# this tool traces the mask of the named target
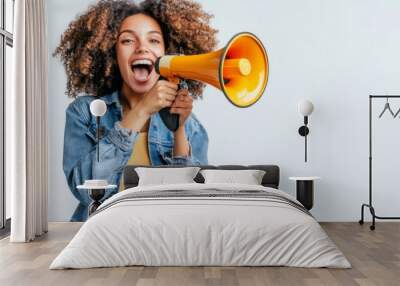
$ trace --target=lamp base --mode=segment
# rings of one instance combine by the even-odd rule
[[[307,136],[309,133],[309,129],[308,127],[304,125],[305,126],[301,126],[298,130],[298,131],[301,136]]]
[[[89,189],[89,195],[92,200],[93,200],[88,209],[88,215],[90,216],[91,214],[97,210],[97,209],[101,204],[100,200],[102,199],[105,194],[106,190],[104,189]]]

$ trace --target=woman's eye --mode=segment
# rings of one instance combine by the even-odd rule
[[[156,39],[151,39],[150,42],[156,44],[160,44],[160,40]]]
[[[123,44],[130,44],[134,42],[134,40],[132,39],[122,39],[121,42]]]

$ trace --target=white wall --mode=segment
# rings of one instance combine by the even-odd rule
[[[209,160],[211,164],[277,164],[281,167],[281,188],[294,195],[294,182],[288,180],[288,176],[313,175],[323,177],[315,186],[315,205],[312,212],[320,221],[358,221],[361,203],[368,200],[368,94],[400,94],[400,39],[399,35],[400,19],[400,1],[352,0],[323,1],[317,0],[221,1],[207,0],[202,2],[205,9],[215,15],[213,25],[219,29],[220,48],[238,31],[250,31],[259,36],[266,46],[270,62],[270,75],[266,92],[259,102],[248,109],[238,109],[231,105],[219,91],[212,87],[206,89],[204,99],[195,103],[194,111],[208,131],[210,139],[209,150]],[[49,96],[50,166],[49,220],[68,220],[77,203],[70,193],[62,171],[62,151],[65,108],[70,100],[64,94],[66,81],[64,72],[59,60],[49,56],[50,64]],[[374,121],[375,134],[374,145],[375,166],[374,196],[378,215],[400,215],[400,194],[397,157],[399,159],[400,120],[386,118]],[[72,1],[48,0],[49,52],[53,52],[68,23],[92,1]],[[296,132],[303,120],[297,112],[297,103],[302,98],[308,98],[315,104],[315,112],[310,116],[309,163],[304,163],[303,138]],[[376,119],[384,105],[383,101],[377,103],[374,113]],[[400,107],[400,101],[391,103],[396,110]]]

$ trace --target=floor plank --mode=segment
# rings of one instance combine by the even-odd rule
[[[8,238],[0,240],[0,285],[5,286],[30,285],[82,285],[86,286],[95,285],[177,286],[185,285],[202,286],[214,286],[218,285],[237,286],[295,285],[314,286],[325,285],[368,286],[400,286],[400,222],[379,222],[375,231],[370,231],[367,225],[360,226],[356,223],[320,223],[330,237],[344,253],[352,264],[353,269],[316,269],[281,267],[146,267],[142,266],[77,270],[65,270],[49,271],[48,267],[57,254],[64,248],[80,227],[81,223],[49,223],[49,233],[31,243],[10,243]]]

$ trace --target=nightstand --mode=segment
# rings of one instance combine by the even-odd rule
[[[106,191],[106,189],[116,188],[118,186],[114,185],[110,185],[99,187],[83,185],[76,186],[78,187],[76,188],[80,190],[85,190],[87,191],[89,196],[92,200],[92,202],[89,206],[88,211],[88,216],[89,216],[94,212],[95,212],[97,208],[101,205],[101,200],[104,196]]]
[[[296,182],[296,199],[303,204],[303,205],[307,210],[311,210],[313,206],[314,200],[314,180],[320,179],[320,177],[289,177],[290,180],[295,180]]]

